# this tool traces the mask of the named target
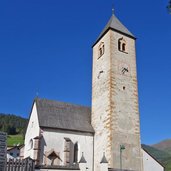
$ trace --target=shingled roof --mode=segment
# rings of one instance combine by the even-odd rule
[[[37,110],[39,123],[40,127],[56,128],[61,129],[77,131],[92,133],[94,133],[94,130],[92,126],[91,125],[91,108],[62,102],[55,101],[44,99],[37,98],[35,99]]]
[[[126,35],[135,39],[135,36],[124,26],[114,14],[113,13],[110,19],[107,24],[103,30],[100,34],[93,46],[97,43],[102,36],[110,29],[116,30],[115,31],[120,33]]]

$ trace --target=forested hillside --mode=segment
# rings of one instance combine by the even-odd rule
[[[25,131],[25,130],[27,126],[28,119],[23,118],[15,115],[9,114],[1,114],[0,112],[0,131],[7,132],[8,135],[14,135],[19,134],[24,135]]]

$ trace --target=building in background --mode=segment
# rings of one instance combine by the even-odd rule
[[[11,147],[7,149],[7,159],[22,159],[23,157],[23,151],[24,145],[20,145],[12,147]]]

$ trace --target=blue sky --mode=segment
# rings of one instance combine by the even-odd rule
[[[0,113],[7,113],[16,114],[27,118],[31,109],[32,102],[38,92],[39,97],[80,104],[91,106],[91,83],[92,51],[91,46],[106,24],[111,15],[112,4],[114,3],[116,15],[121,21],[137,38],[137,64],[141,125],[141,137],[142,143],[151,144],[167,138],[171,138],[171,79],[170,75],[171,71],[171,17],[166,10],[167,0],[145,0],[141,1],[133,0],[129,1],[121,0],[88,0],[84,1],[76,0],[71,1],[49,0],[31,0],[27,1],[17,0],[0,1],[0,85]]]

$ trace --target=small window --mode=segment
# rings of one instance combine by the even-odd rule
[[[77,163],[78,161],[78,143],[75,143],[74,148],[74,163]]]
[[[124,42],[122,45],[122,49],[125,53],[126,49],[126,47],[125,49],[126,45]]]
[[[121,50],[121,43],[122,42],[118,41],[118,50]]]
[[[104,55],[103,54],[103,51],[101,47],[99,50],[100,52],[100,56]]]
[[[99,51],[98,58],[99,58],[104,54],[105,50],[104,42],[101,42],[99,46]]]
[[[10,153],[11,156],[13,156],[13,153]]]
[[[34,122],[31,123],[31,128],[33,128]]]
[[[28,148],[30,151],[33,147],[33,140],[32,138],[29,142]]]
[[[119,39],[118,42],[118,50],[122,52],[127,53],[127,48],[126,44],[127,46],[125,39],[123,39],[123,37]]]

